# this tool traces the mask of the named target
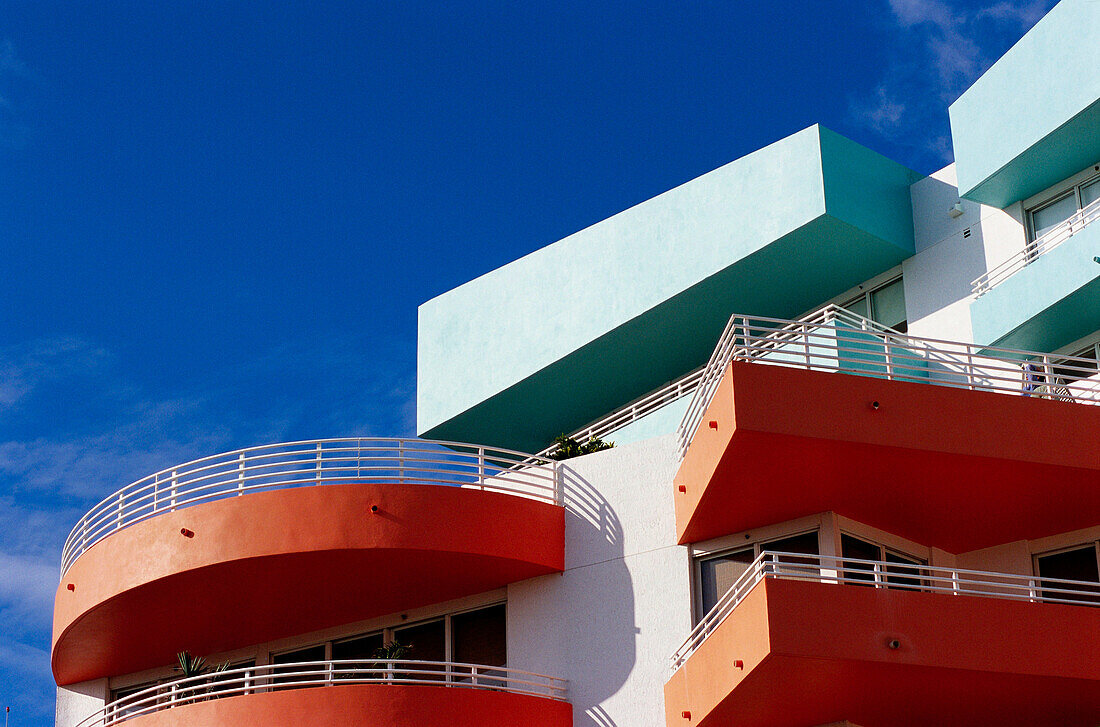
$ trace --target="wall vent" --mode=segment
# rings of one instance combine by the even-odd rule
[[[963,234],[963,238],[969,238],[971,235],[971,227],[970,229],[969,227],[964,229]]]

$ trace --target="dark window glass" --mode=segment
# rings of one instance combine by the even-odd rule
[[[453,661],[480,665],[505,666],[507,662],[506,647],[506,628],[505,605],[500,605],[455,615],[451,618],[453,645]]]
[[[815,556],[819,554],[818,533],[814,531],[809,533],[767,542],[761,545],[761,550],[790,553],[811,555]],[[795,576],[803,574],[813,577],[820,573],[819,562],[817,558],[802,558],[787,556],[781,558],[779,562],[779,572],[791,576]]]
[[[878,561],[881,556],[881,550],[879,546],[847,534],[841,534],[842,557],[844,558],[844,578],[859,581],[866,581],[869,586],[875,581],[874,566],[869,564],[852,562],[847,559]]]
[[[883,558],[888,563],[885,567],[886,575],[885,579],[889,587],[913,589],[920,589],[923,584],[921,577],[922,568],[909,566],[927,566],[927,561],[887,551]]]
[[[383,635],[379,633],[335,642],[332,647],[332,660],[337,661],[350,661],[355,662],[350,664],[341,664],[334,667],[336,678],[341,679],[371,680],[381,678],[384,673],[365,671],[361,670],[380,669],[385,666],[375,658],[376,651],[383,646]]]
[[[753,548],[742,550],[699,561],[700,574],[701,610],[702,615],[709,613],[719,600],[748,568],[755,558]]]
[[[395,630],[394,637],[396,641],[410,648],[405,658],[420,661],[442,662],[446,659],[445,626],[443,619]],[[445,679],[442,674],[414,673],[418,671],[438,672],[443,668],[437,665],[414,665],[409,668],[408,678],[423,680]]]
[[[131,715],[155,710],[158,703],[163,703],[163,689],[156,692],[149,692],[110,712],[116,717],[121,717],[125,715]],[[150,682],[139,685],[111,691],[111,702],[129,697],[149,688],[156,686],[156,682]]]
[[[319,665],[307,667],[278,667],[282,664],[291,664],[299,662],[316,662],[325,660],[325,646],[322,644],[272,656],[272,663],[277,666],[272,670],[274,683],[281,684],[323,680],[325,676],[325,669]],[[298,672],[312,672],[304,674],[298,674]]]
[[[1053,578],[1100,583],[1100,577],[1095,546],[1089,545],[1085,547],[1050,555],[1040,556],[1037,559],[1039,574],[1042,578]],[[1081,594],[1062,593],[1055,589],[1066,589],[1067,586],[1043,581],[1042,598],[1087,601],[1100,603],[1100,587],[1092,588],[1076,586],[1069,586],[1069,590],[1087,590],[1091,593]]]

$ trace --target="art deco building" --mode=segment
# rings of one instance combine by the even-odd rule
[[[52,660],[60,727],[219,725],[409,725],[560,727],[766,727],[946,725],[1096,727],[1100,718],[1100,2],[1063,0],[949,108],[956,162],[926,178],[819,125],[808,128],[426,302],[419,310],[418,440],[338,439],[260,446],[178,465],[121,488],[78,521],[65,547],[55,609]],[[550,458],[561,433],[615,442],[615,447],[560,462]],[[172,667],[184,650],[228,668],[187,677]]]

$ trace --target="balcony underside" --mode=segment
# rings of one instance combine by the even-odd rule
[[[1085,607],[769,579],[759,584],[703,643],[665,686],[668,727],[736,724],[740,727],[807,727],[846,720],[864,727],[924,727],[928,725],[998,725],[1002,727],[1088,727],[1100,721],[1100,675],[1094,656],[1100,644],[1096,609]],[[896,639],[900,648],[888,647]],[[733,667],[741,659],[744,669]]]
[[[55,598],[53,668],[58,685],[169,664],[180,650],[209,654],[495,589],[512,582],[562,570],[564,557],[564,513],[561,507],[522,497],[447,486],[383,484],[323,486],[249,494],[162,514],[114,533],[82,554],[66,574]]]
[[[674,482],[687,490],[675,493],[679,543],[695,542],[830,510],[909,539],[952,552],[963,552],[1020,539],[1032,539],[1095,525],[1100,519],[1100,461],[1093,446],[1100,429],[1100,407],[1019,396],[735,361],[727,372],[689,448]]]
[[[164,710],[126,720],[133,727],[174,727],[185,724],[203,725],[207,727],[237,727],[243,724],[270,727],[391,727],[434,727],[441,724],[441,715],[446,715],[445,723],[452,727],[569,727],[572,723],[571,706],[567,703],[533,696],[496,691],[415,685],[357,685],[288,690],[214,699]]]

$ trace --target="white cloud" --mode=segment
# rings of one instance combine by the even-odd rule
[[[956,6],[940,0],[887,0],[889,11],[887,32],[900,33],[897,45],[912,50],[894,55],[884,70],[881,83],[865,97],[852,100],[850,109],[854,122],[869,127],[882,136],[922,138],[926,141],[915,150],[915,155],[929,165],[943,165],[951,160],[946,108],[987,69],[1005,49],[1051,8],[1056,0],[1033,0],[1023,3],[1000,1],[977,7]]]

